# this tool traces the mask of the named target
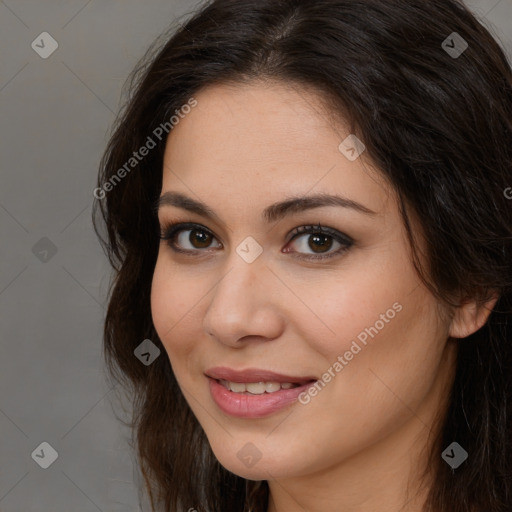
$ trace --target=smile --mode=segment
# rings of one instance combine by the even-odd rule
[[[282,383],[269,381],[269,382],[240,383],[220,379],[219,383],[231,391],[237,393],[253,394],[260,395],[264,393],[273,393],[282,389],[291,389],[300,385],[286,382]]]
[[[251,369],[243,371],[217,367],[209,370],[204,374],[208,378],[210,394],[217,407],[226,415],[242,418],[261,418],[273,414],[298,401],[299,395],[306,390],[318,380],[313,377],[294,377],[258,369]]]

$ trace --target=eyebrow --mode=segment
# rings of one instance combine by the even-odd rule
[[[265,208],[262,214],[262,218],[269,223],[276,221],[288,215],[311,209],[328,206],[334,206],[353,209],[358,212],[368,215],[376,215],[376,212],[357,202],[339,195],[332,195],[323,193],[313,195],[292,197],[280,202],[275,203]],[[217,214],[206,205],[181,193],[168,191],[161,195],[154,204],[155,211],[164,206],[173,206],[181,208],[208,218],[220,220]]]

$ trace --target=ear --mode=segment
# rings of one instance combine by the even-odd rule
[[[457,338],[465,338],[480,329],[486,322],[499,297],[498,292],[493,292],[492,296],[483,302],[481,300],[473,299],[465,301],[454,310],[449,332],[450,337]]]

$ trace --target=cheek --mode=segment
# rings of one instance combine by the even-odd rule
[[[315,282],[319,293],[306,295],[306,288],[298,289],[297,294],[309,298],[307,304],[315,314],[316,319],[310,314],[300,317],[301,329],[313,352],[320,356],[325,367],[320,369],[323,375],[331,368],[331,373],[344,373],[343,383],[361,384],[361,389],[367,388],[370,382],[378,378],[368,370],[381,371],[384,379],[391,384],[401,379],[405,382],[417,372],[430,372],[434,374],[447,337],[446,326],[439,321],[437,303],[432,295],[424,288],[409,261],[396,254],[393,258],[372,262],[364,267],[340,273],[339,279],[326,279]]]
[[[315,286],[319,290],[316,294],[307,293],[307,286],[311,287],[311,282],[302,288],[295,287],[298,296],[306,298],[305,302],[311,313],[294,316],[295,321],[300,321],[306,339],[315,344],[314,350],[326,357],[332,362],[339,355],[351,350],[355,341],[363,348],[372,341],[384,337],[394,324],[403,324],[406,302],[410,305],[410,299],[406,298],[417,281],[407,282],[402,281],[399,285],[391,285],[382,277],[391,274],[390,268],[385,272],[375,272],[363,269],[356,271],[352,269],[336,276],[332,274],[320,279],[315,279]]]
[[[168,280],[159,256],[154,271],[151,290],[151,311],[153,323],[161,340],[165,345],[166,333],[171,330],[176,320],[176,311],[179,307],[175,292],[175,285],[171,288],[168,284]]]
[[[304,436],[303,444],[311,442],[309,434],[304,427],[307,421],[314,423],[306,428],[315,433],[314,439],[329,439],[329,444],[321,449],[326,451],[314,462],[323,465],[326,459],[334,463],[337,457],[348,455],[389,434],[410,417],[412,411],[416,411],[429,393],[436,378],[443,355],[445,332],[438,322],[436,303],[428,293],[419,288],[413,293],[403,290],[391,291],[385,288],[367,298],[358,295],[358,302],[347,290],[332,311],[325,310],[325,320],[338,334],[336,341],[322,343],[318,334],[312,353],[321,353],[326,363],[324,368],[319,367],[321,381],[326,382],[315,395],[305,396],[295,422],[290,418],[289,429]],[[380,314],[384,314],[388,322],[380,319]]]
[[[159,337],[170,356],[177,356],[190,350],[186,342],[191,339],[190,335],[184,337],[183,333],[189,333],[199,325],[193,318],[194,306],[197,302],[199,291],[194,290],[193,281],[185,277],[182,272],[177,271],[159,255],[153,277],[151,292],[151,310],[153,323]]]
[[[351,300],[337,317],[337,324],[332,323],[340,334],[336,342],[323,346],[324,356],[331,362],[323,371],[322,381],[328,380],[333,383],[327,385],[317,403],[331,408],[323,419],[331,423],[333,417],[345,418],[348,411],[360,419],[352,433],[357,438],[357,429],[364,425],[371,431],[376,429],[376,421],[385,430],[393,425],[401,415],[408,415],[404,403],[413,408],[422,401],[430,389],[438,371],[447,335],[443,326],[439,323],[436,303],[430,294],[421,288],[417,288],[413,293],[400,290],[393,292],[382,290],[353,307]],[[336,377],[329,377],[329,369]]]

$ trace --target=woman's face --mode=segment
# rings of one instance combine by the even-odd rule
[[[357,159],[358,147],[349,139],[340,151],[340,144],[351,134],[342,126],[332,127],[315,93],[275,84],[254,83],[250,85],[209,87],[195,96],[198,105],[175,126],[168,139],[164,160],[162,197],[158,215],[163,235],[169,223],[193,223],[161,243],[152,286],[152,318],[184,396],[203,428],[218,460],[229,470],[248,479],[290,478],[322,473],[353,458],[379,453],[401,457],[400,446],[425,438],[449,386],[453,367],[453,346],[447,342],[451,324],[434,298],[422,284],[415,272],[394,191],[371,166],[364,151]],[[174,193],[202,204],[210,215],[177,204]],[[317,195],[345,198],[319,206]],[[303,226],[312,226],[311,231],[292,233]],[[295,205],[288,201],[314,199]]]

